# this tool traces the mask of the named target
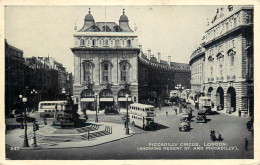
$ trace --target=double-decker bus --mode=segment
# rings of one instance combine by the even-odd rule
[[[143,128],[144,130],[155,129],[156,129],[157,125],[158,124],[154,122],[154,118],[156,117],[155,110],[154,106],[150,105],[141,104],[137,103],[135,103],[128,106],[130,107],[129,114],[130,114],[129,117],[130,122],[133,126],[137,126]]]
[[[61,113],[62,112],[67,109],[66,108],[67,101],[41,101],[43,102],[39,102],[38,110],[40,114],[40,117],[44,118],[47,117],[54,117],[55,113]],[[56,112],[56,108],[57,108],[57,112]]]

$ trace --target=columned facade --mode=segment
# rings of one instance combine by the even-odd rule
[[[71,49],[74,54],[74,79],[73,94],[79,101],[79,110],[85,109],[90,110],[94,110],[98,108],[101,110],[113,106],[126,107],[126,100],[125,96],[127,92],[130,96],[127,101],[131,103],[138,100],[138,79],[137,75],[138,57],[140,50],[137,46],[137,35],[131,29],[128,24],[128,17],[123,13],[119,20],[119,25],[114,22],[95,22],[93,17],[89,11],[84,20],[84,25],[80,30],[75,32],[74,37],[74,47]]]
[[[217,10],[215,17],[209,25],[203,38],[202,45],[205,50],[205,58],[204,79],[204,83],[201,83],[204,93],[211,97],[213,110],[222,110],[227,113],[238,114],[239,109],[245,117],[253,114],[253,106],[250,106],[250,103],[253,103],[253,94],[250,94],[253,88],[253,35],[253,6],[238,6],[230,7],[224,9],[223,7]],[[190,62],[194,63],[194,57],[192,57]]]

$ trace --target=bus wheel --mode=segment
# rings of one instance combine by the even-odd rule
[[[135,126],[135,122],[133,120],[132,125],[134,128]]]

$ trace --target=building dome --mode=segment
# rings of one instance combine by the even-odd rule
[[[91,15],[91,12],[89,8],[89,12],[85,17],[85,21],[94,21],[94,17]]]
[[[126,9],[123,9],[123,15],[120,16],[120,20],[118,21],[128,21],[128,17],[126,16],[124,10]]]

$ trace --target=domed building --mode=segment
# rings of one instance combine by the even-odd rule
[[[119,24],[112,22],[96,22],[90,11],[88,13],[85,17],[83,27],[77,31],[77,27],[75,27],[74,40],[74,47],[71,49],[74,54],[74,77],[73,94],[78,101],[79,105],[79,110],[85,109],[89,110],[98,108],[102,110],[103,108],[111,106],[126,107],[126,94],[129,94],[128,102],[146,102],[149,98],[151,93],[163,94],[172,89],[179,82],[184,81],[188,82],[188,84],[185,86],[189,88],[189,83],[190,73],[188,64],[183,64],[171,62],[167,62],[150,56],[148,58],[144,56],[139,45],[137,45],[138,41],[137,35],[129,26],[129,20],[125,13],[124,9],[122,14],[119,18]],[[150,87],[146,86],[150,83]]]
[[[126,100],[125,96],[127,92],[130,95],[129,102],[138,100],[138,89],[137,58],[140,50],[137,46],[137,36],[133,30],[129,26],[129,21],[124,11],[119,20],[119,24],[112,22],[96,22],[90,10],[85,17],[83,27],[74,33],[74,47],[71,49],[74,54],[74,64],[75,68],[74,73],[74,90],[73,95],[77,97],[79,101],[80,109],[93,109],[97,106],[101,109],[111,106],[115,106],[126,107]]]

